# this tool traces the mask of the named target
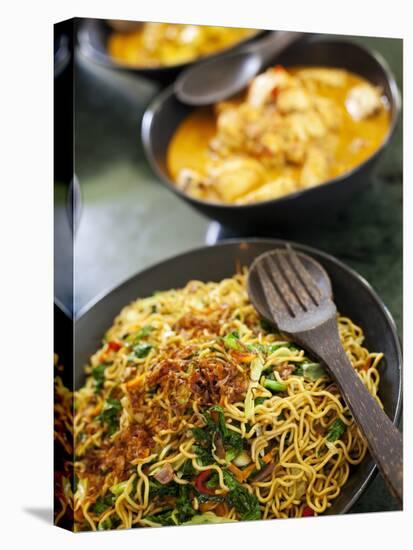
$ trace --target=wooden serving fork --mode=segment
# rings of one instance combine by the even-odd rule
[[[332,290],[329,276],[321,265],[309,256],[294,251],[290,245],[285,249],[277,249],[260,255],[251,265],[248,278],[248,293],[251,301],[262,317],[276,326],[282,332],[292,337],[294,341],[324,362],[335,381],[357,424],[366,439],[370,452],[391,492],[402,507],[403,497],[403,447],[401,434],[366,388],[347,357],[339,337],[336,307],[332,299]]]

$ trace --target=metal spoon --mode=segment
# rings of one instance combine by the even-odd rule
[[[300,38],[304,33],[281,31],[277,31],[269,34],[259,41],[248,45],[234,53],[222,56],[194,65],[182,73],[175,82],[174,91],[179,100],[186,104],[198,106],[212,104],[232,96],[244,89],[251,79],[266,67],[275,56]]]
[[[370,452],[391,492],[402,505],[403,498],[403,446],[401,434],[365,387],[349,360],[341,343],[338,331],[336,307],[332,299],[331,283],[328,275],[320,264],[305,254],[297,253],[289,247],[264,253],[255,260],[250,268],[248,279],[248,293],[251,301],[261,315],[269,322],[276,325],[278,329],[292,337],[295,341],[324,362],[337,384],[341,394],[346,402],[356,423],[365,436]]]

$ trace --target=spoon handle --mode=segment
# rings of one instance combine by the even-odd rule
[[[391,492],[402,507],[403,501],[403,446],[401,434],[369,392],[352,366],[341,344],[335,317],[315,329],[293,335],[296,340],[324,361],[336,381],[340,391],[351,412],[356,423],[366,438],[369,450]]]
[[[248,52],[256,54],[260,57],[261,65],[260,70],[264,68],[273,60],[275,55],[285,49],[298,40],[303,37],[306,33],[287,31],[274,31],[265,36],[260,40],[248,46]]]

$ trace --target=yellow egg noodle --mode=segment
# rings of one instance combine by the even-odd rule
[[[323,367],[300,348],[262,321],[247,298],[246,270],[218,283],[191,281],[182,289],[159,292],[125,306],[106,334],[102,346],[92,357],[86,369],[86,384],[74,394],[74,458],[66,461],[65,469],[59,473],[56,524],[71,516],[76,531],[310,516],[322,514],[331,506],[349,477],[352,467],[363,461],[367,448],[336,386]],[[370,393],[378,399],[380,353],[370,353],[363,345],[363,331],[348,318],[338,317],[341,340],[348,357]],[[70,397],[57,377],[56,419],[60,427],[71,429]]]

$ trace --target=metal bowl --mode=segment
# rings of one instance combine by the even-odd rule
[[[286,241],[274,240],[256,239],[228,241],[215,246],[199,248],[177,256],[157,264],[136,275],[83,309],[76,320],[74,334],[76,344],[75,353],[75,386],[80,387],[84,382],[84,366],[88,361],[90,356],[100,347],[104,333],[112,324],[115,317],[125,305],[138,298],[150,295],[155,291],[183,287],[191,278],[203,281],[217,281],[233,275],[238,265],[249,266],[256,257],[262,253],[277,247],[285,246]],[[328,273],[332,282],[334,298],[340,313],[349,317],[363,328],[365,336],[365,344],[368,349],[383,352],[385,357],[381,370],[381,380],[379,392],[385,411],[394,423],[398,422],[401,413],[402,391],[402,357],[401,348],[394,321],[386,307],[370,285],[358,274],[333,257],[315,249],[291,242],[296,250],[306,253],[321,263]],[[348,511],[361,495],[376,473],[376,466],[367,455],[363,462],[353,469],[339,496],[325,514],[340,514]]]
[[[169,144],[180,123],[192,112],[193,108],[182,103],[176,98],[172,87],[165,89],[149,106],[143,117],[141,131],[144,148],[148,159],[153,169],[163,183],[178,196],[203,214],[243,234],[250,231],[301,224],[330,217],[346,206],[355,194],[369,183],[372,169],[386,147],[394,131],[400,108],[400,97],[394,76],[383,58],[378,54],[354,42],[315,36],[311,36],[296,43],[283,53],[272,60],[271,65],[278,63],[286,66],[303,65],[319,65],[346,69],[360,75],[381,88],[388,99],[391,118],[389,131],[381,146],[365,161],[344,174],[312,188],[287,195],[281,198],[245,205],[220,204],[196,199],[179,190],[170,177],[167,166],[167,153]]]
[[[208,59],[233,51],[246,44],[256,39],[267,31],[257,30],[256,33],[242,40],[227,48],[220,50],[215,53],[195,59],[189,62],[166,66],[148,67],[144,67],[134,66],[116,61],[108,54],[107,47],[107,41],[110,34],[114,31],[104,19],[82,19],[78,21],[77,39],[81,53],[90,60],[108,68],[127,71],[159,82],[163,84],[171,83],[182,70],[194,63]]]

